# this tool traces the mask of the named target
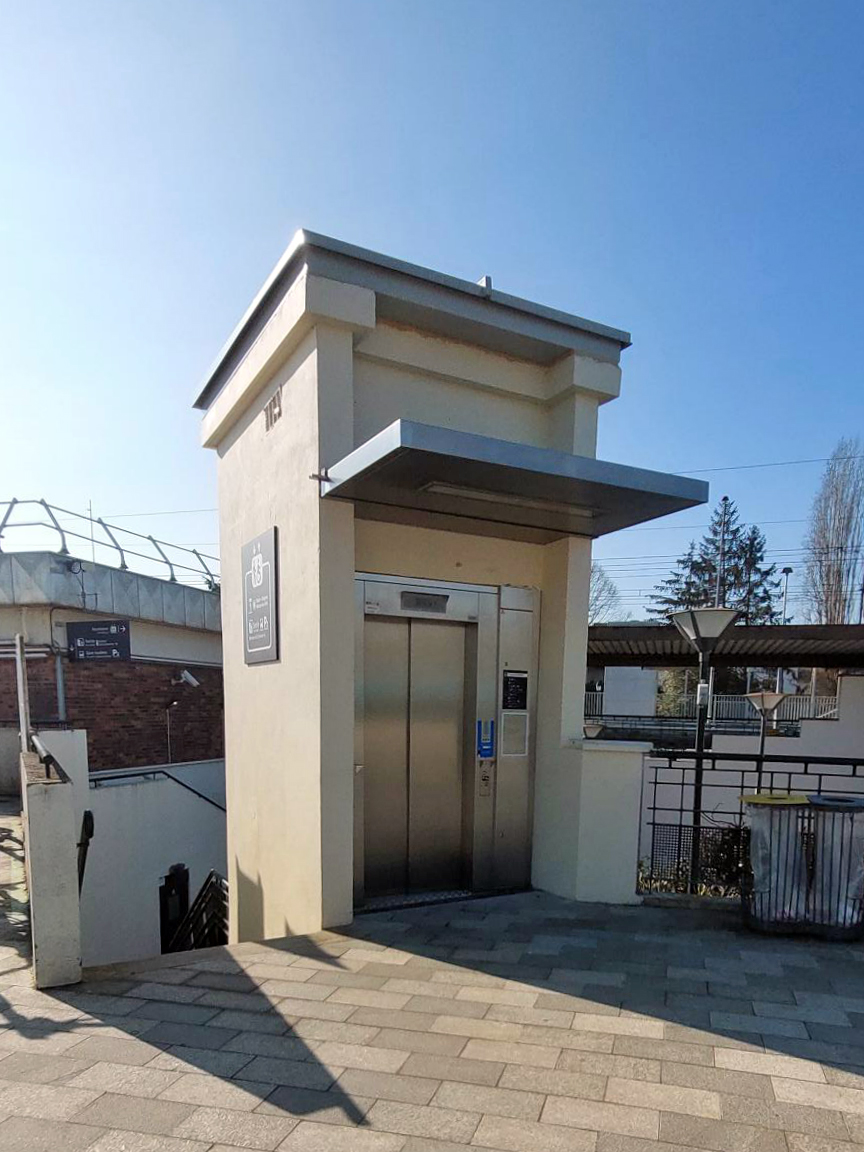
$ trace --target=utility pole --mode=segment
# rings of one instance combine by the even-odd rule
[[[793,571],[793,568],[787,566],[782,569],[782,574],[784,578],[783,606],[781,620],[781,625],[787,624],[788,620],[787,612],[788,606],[788,600],[789,578]],[[778,667],[777,672],[775,690],[779,692],[783,691],[784,669]]]
[[[725,607],[725,560],[726,538],[729,504],[729,496],[724,496],[721,501],[721,515],[720,538],[715,586],[714,607]],[[713,720],[714,716],[714,703],[715,669],[713,665],[709,668],[708,693],[708,710],[707,717]]]

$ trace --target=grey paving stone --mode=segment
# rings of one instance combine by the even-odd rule
[[[437,1080],[446,1080],[491,1086],[497,1084],[505,1067],[503,1063],[427,1053],[413,1053],[399,1071],[404,1075],[427,1077]]]
[[[466,1037],[419,1032],[401,1029],[383,1028],[359,1042],[421,1054],[425,1053],[440,1056],[457,1056],[468,1042]]]
[[[605,1131],[651,1139],[657,1139],[659,1127],[659,1113],[655,1110],[612,1103],[573,1099],[568,1097],[549,1096],[541,1116],[542,1122],[595,1131]]]
[[[713,1011],[710,1015],[711,1027],[738,1032],[752,1032],[771,1037],[776,1036],[806,1039],[809,1035],[805,1026],[801,1021],[777,1018],[764,1015],[759,1016],[722,1011]]]
[[[836,1111],[864,1115],[864,1090],[858,1087],[839,1086],[834,1084],[822,1084],[805,1081],[773,1077],[772,1083],[776,1099],[785,1103],[801,1104],[817,1108],[828,1108]]]
[[[60,1084],[34,1084],[22,1082],[0,1082],[0,1115],[24,1116],[49,1120],[66,1120],[98,1097],[99,1092]]]
[[[266,995],[272,1003],[285,998],[290,998],[301,1000],[321,1001],[333,996],[336,989],[317,983],[310,982],[299,983],[281,979],[272,979],[264,982],[261,986],[261,994]]]
[[[578,1051],[604,1053],[612,1053],[615,1037],[604,1033],[586,1032],[532,1025],[524,1025],[519,1038],[520,1042],[563,1048]]]
[[[125,1038],[96,1035],[82,1040],[73,1051],[68,1052],[70,1056],[90,1063],[105,1062],[120,1063],[138,1066],[146,1065],[161,1050],[158,1046],[136,1038]]]
[[[176,1046],[155,1055],[146,1067],[181,1073],[198,1072],[227,1077],[234,1076],[253,1058],[251,1054],[237,1051],[195,1049],[181,1046]]]
[[[284,1086],[278,1087],[256,1110],[256,1114],[309,1119],[319,1123],[337,1124],[353,1126],[363,1122],[374,1102],[372,1098],[342,1091],[337,1084],[326,1092]]]
[[[481,1118],[479,1113],[429,1106],[413,1105],[381,1100],[374,1104],[368,1114],[368,1120],[374,1129],[408,1136],[426,1136],[447,1141],[466,1143],[470,1140],[477,1128]]]
[[[506,1041],[487,1040],[482,1038],[471,1038],[461,1053],[465,1058],[539,1067],[554,1068],[560,1055],[561,1049],[549,1046],[542,1046]]]
[[[137,1011],[137,1015],[145,1019],[187,1024],[202,1024],[214,1018],[217,1014],[218,1009],[193,1004],[169,1002],[153,1000],[145,1002]]]
[[[749,1124],[779,1131],[793,1131],[835,1139],[846,1140],[848,1131],[840,1112],[799,1104],[778,1102],[774,1103],[735,1096],[725,1096],[720,1097],[722,1119],[738,1123]]]
[[[667,1062],[662,1062],[661,1081],[665,1084],[675,1085],[709,1091],[766,1100],[774,1099],[771,1080],[768,1076],[748,1071],[737,1071],[728,1069],[704,1067],[699,1065]]]
[[[535,1007],[517,1007],[505,1005],[491,1005],[488,1010],[485,1019],[514,1022],[521,1024],[564,1029],[570,1028],[575,1013],[565,1010]]]
[[[227,1080],[220,1077],[193,1073],[176,1077],[173,1083],[160,1094],[160,1099],[206,1107],[221,1108],[249,1112],[255,1108],[273,1092],[274,1084],[242,1079]]]
[[[347,987],[371,989],[381,989],[390,977],[370,975],[364,970],[357,972],[326,970],[320,970],[312,974],[309,983],[335,987]]]
[[[81,1035],[76,1033],[51,1031],[23,1027],[14,1029],[8,1028],[0,1028],[0,1053],[7,1051],[26,1051],[58,1054],[69,1051],[81,1041]]]
[[[338,1083],[340,1089],[352,1096],[356,1094],[364,1097],[416,1104],[428,1104],[439,1087],[439,1080],[401,1073],[397,1074],[358,1069],[348,1069],[339,1076]]]
[[[538,1120],[544,1101],[544,1093],[450,1081],[443,1081],[433,1099],[434,1106],[443,1108],[532,1120]]]
[[[24,1081],[32,1083],[64,1083],[88,1067],[93,1062],[86,1059],[78,1059],[70,1056],[11,1051],[0,1059],[0,1080],[9,1081]]]
[[[12,1116],[0,1122],[0,1148],[5,1152],[82,1152],[93,1145],[94,1140],[102,1134],[102,1129],[84,1125],[60,1123],[36,1118]]]
[[[242,1070],[242,1079],[255,1080],[276,1085],[285,1085],[326,1091],[333,1083],[337,1076],[329,1069],[316,1062],[278,1058],[267,1056],[255,1056]]]
[[[304,1018],[291,1023],[289,1035],[304,1040],[331,1040],[339,1042],[365,1044],[373,1041],[381,1033],[378,1027],[359,1023],[322,1020]]]
[[[74,1077],[70,1083],[74,1087],[88,1089],[101,1092],[110,1092],[149,1098],[156,1097],[177,1079],[178,1074],[174,1072],[119,1063],[100,1062],[94,1064]]]
[[[824,1072],[824,1076],[828,1083],[839,1086],[864,1090],[864,1068],[851,1066],[839,1067],[833,1067],[829,1065],[820,1070]],[[7,1076],[4,1068],[0,1064],[0,1076]],[[778,1072],[777,1075],[789,1075],[789,1072]]]
[[[247,1058],[255,1056],[264,1056],[296,1061],[309,1060],[311,1053],[308,1043],[292,1034],[277,1036],[264,1033],[242,1032],[233,1035],[218,1052],[245,1054]]]
[[[188,1105],[166,1101],[146,1099],[118,1094],[105,1093],[75,1114],[75,1122],[99,1126],[105,1128],[166,1135],[174,1133],[177,1126],[192,1114],[193,1108]]]
[[[660,1141],[676,1146],[685,1145],[689,1147],[704,1149],[710,1152],[787,1152],[783,1131],[769,1131],[762,1127],[725,1121],[719,1121],[669,1113],[661,1115],[660,1130]]]
[[[100,1136],[87,1152],[207,1152],[208,1144],[203,1142],[184,1140],[169,1136],[126,1132],[115,1130]]]
[[[397,1072],[405,1062],[408,1056],[406,1051],[370,1046],[349,1044],[331,1041],[312,1041],[310,1046],[315,1059],[329,1065],[380,1071]]]
[[[684,1152],[685,1146],[677,1144],[673,1145],[663,1141],[648,1140],[611,1133],[599,1133],[597,1137],[596,1152]]]
[[[231,1147],[271,1150],[276,1149],[297,1123],[296,1118],[267,1116],[224,1109],[203,1107],[189,1110],[190,1114],[174,1128],[175,1136],[225,1144]]]
[[[601,1052],[584,1052],[566,1049],[561,1052],[556,1067],[561,1070],[603,1076],[619,1076],[628,1079],[660,1082],[661,1060]]]
[[[516,1089],[554,1095],[563,1095],[586,1099],[603,1100],[606,1086],[606,1077],[595,1074],[525,1066],[521,1065],[507,1065],[498,1083],[499,1088]]]
[[[864,1048],[864,1028],[846,1027],[834,1025],[814,1023],[808,1023],[806,1027],[810,1038],[827,1043],[855,1047]]]
[[[557,1126],[550,1123],[539,1123],[495,1116],[483,1116],[472,1142],[472,1146],[486,1147],[506,1152],[593,1152],[597,1138],[595,1133]],[[402,1152],[409,1152],[408,1144]]]
[[[179,983],[144,982],[134,986],[131,990],[131,996],[151,1000],[182,1003],[190,1003],[199,999],[202,995],[202,990],[195,986],[189,986]]]
[[[247,1012],[231,1010],[220,1011],[213,1016],[210,1022],[214,1027],[238,1031],[260,1032],[276,1035],[284,1034],[288,1028],[288,1022],[280,1015],[271,1010],[263,1013]]]
[[[444,1015],[481,1019],[486,1013],[489,1007],[488,1002],[482,1002],[437,996],[430,996],[417,995],[406,999],[404,1006],[404,1011],[409,1013],[414,1012],[428,1014],[435,1016]]]
[[[213,989],[206,989],[197,1001],[199,1005],[226,1010],[234,1010],[255,1013],[267,1012],[273,1008],[275,1003],[274,999],[262,992],[248,991],[242,992]]]
[[[404,1139],[400,1136],[358,1128],[349,1129],[307,1121],[302,1121],[280,1146],[280,1151],[291,1152],[400,1152],[404,1145]]]
[[[429,1030],[435,1033],[493,1040],[518,1042],[524,1034],[524,1026],[512,1023],[447,1016],[431,1017]]]
[[[217,1049],[222,1047],[237,1034],[236,1030],[207,1026],[164,1022],[156,1025],[147,1035],[149,1042],[167,1047],[173,1045],[180,1045],[193,1048]]]
[[[284,998],[278,1002],[278,1011],[282,1016],[339,1021],[346,1021],[356,1009],[352,1004],[332,1003],[328,1000],[319,1002],[290,998]]]

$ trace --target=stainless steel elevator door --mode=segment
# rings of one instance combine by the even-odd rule
[[[365,892],[372,895],[460,886],[463,880],[462,789],[464,731],[465,625],[457,623],[366,617],[364,632],[365,732]]]

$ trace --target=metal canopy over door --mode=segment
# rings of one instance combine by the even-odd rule
[[[365,813],[365,888],[369,895],[457,886],[464,882],[462,813],[464,728],[463,711],[466,645],[464,624],[410,619],[368,619],[364,647],[366,773],[364,791]]]

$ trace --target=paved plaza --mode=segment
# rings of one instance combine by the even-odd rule
[[[509,1152],[667,1152],[679,1148],[734,1152],[841,1152],[864,1146],[864,948],[761,937],[742,931],[735,913],[579,905],[536,892],[362,916],[347,931],[189,953],[93,973],[77,987],[44,994],[31,988],[20,939],[0,940],[0,1149],[4,1152],[224,1152],[238,1148],[317,1152],[457,1152],[467,1146]],[[17,832],[6,828],[9,848]]]

